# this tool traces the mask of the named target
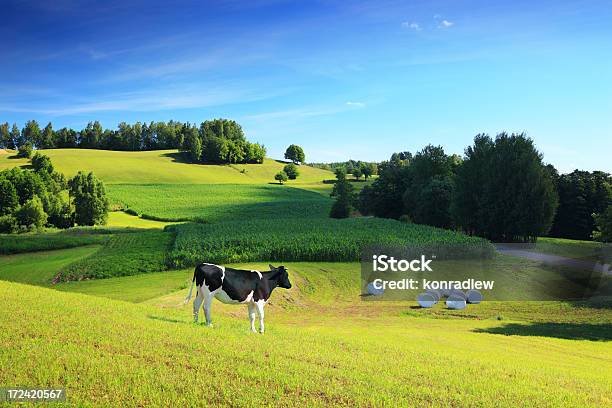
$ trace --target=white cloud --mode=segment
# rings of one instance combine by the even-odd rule
[[[351,101],[347,101],[346,104],[348,106],[360,108],[362,108],[366,106],[366,104],[362,102]]]
[[[402,27],[410,29],[416,31],[421,31],[422,29],[422,28],[419,23],[415,22],[412,22],[406,21],[402,23]]]
[[[446,28],[450,27],[454,25],[454,22],[452,22],[448,20],[444,19],[445,20],[442,20],[439,26],[440,27]]]

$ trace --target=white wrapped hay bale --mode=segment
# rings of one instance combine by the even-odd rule
[[[429,294],[434,297],[436,303],[441,299],[442,295],[439,290],[427,290],[426,293]]]
[[[370,282],[367,286],[367,290],[368,294],[376,296],[383,295],[384,293],[384,289],[375,287],[374,282]]]
[[[478,304],[483,300],[483,296],[479,291],[475,290],[468,290],[466,294],[467,299],[467,303],[474,304]]]
[[[460,310],[465,308],[467,304],[466,300],[462,297],[457,295],[451,294],[448,298],[446,302],[446,304],[449,309]]]
[[[467,298],[466,294],[462,291],[458,289],[452,289],[450,292],[449,297],[453,296],[462,298],[463,300],[467,300]]]
[[[434,296],[430,293],[420,293],[417,298],[417,302],[421,307],[426,308],[430,308],[434,306],[437,302],[437,301]]]

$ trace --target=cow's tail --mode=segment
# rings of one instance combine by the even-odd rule
[[[192,280],[192,284],[190,288],[189,292],[184,302],[186,304],[189,302],[192,296],[192,293],[195,282],[197,267],[196,268],[194,271],[193,279]]]

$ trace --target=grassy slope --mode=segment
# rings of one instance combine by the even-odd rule
[[[69,402],[115,405],[170,405],[190,406],[213,405],[252,406],[257,405],[362,405],[543,406],[605,406],[610,404],[610,385],[612,381],[612,344],[608,341],[583,341],[560,339],[523,323],[470,319],[439,320],[386,313],[356,313],[354,309],[332,306],[329,313],[322,313],[309,303],[282,310],[282,292],[275,293],[280,305],[268,307],[266,336],[249,334],[244,307],[235,307],[226,313],[215,302],[215,328],[191,324],[190,306],[176,307],[176,299],[170,296],[174,307],[134,304],[4,282],[0,282],[5,313],[0,314],[0,365],[0,384],[35,384],[39,386],[67,386]],[[513,324],[514,335],[499,335],[505,328]],[[304,298],[317,299],[317,293],[309,293]]]
[[[231,165],[226,166],[204,165],[196,165],[183,162],[177,152],[173,150],[138,152],[127,152],[81,149],[52,149],[41,151],[51,158],[56,169],[68,176],[72,176],[79,170],[92,171],[107,184],[153,184],[158,183],[181,184],[258,184],[274,182],[274,175],[282,169],[284,165],[272,159],[266,159],[263,165]],[[332,172],[306,166],[300,166],[300,175],[297,180],[288,182],[290,185],[318,183],[325,179],[333,179]],[[11,159],[9,155],[0,155],[0,170],[18,165],[27,165],[30,161],[23,159]]]
[[[50,285],[53,278],[61,269],[81,259],[92,255],[100,249],[100,245],[91,245],[74,248],[4,256],[0,257],[0,279],[10,281],[40,285]]]

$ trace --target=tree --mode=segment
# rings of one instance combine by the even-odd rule
[[[10,181],[6,179],[0,179],[0,216],[8,215],[14,212],[19,205],[18,195],[16,189]]]
[[[34,120],[29,120],[22,131],[22,137],[23,143],[29,143],[33,146],[39,148],[41,144],[41,131],[38,122]]]
[[[515,134],[499,133],[494,141],[487,135],[477,135],[474,141],[474,145],[466,148],[465,159],[457,170],[455,188],[451,208],[454,220],[468,233],[479,235],[498,242],[535,241],[537,237],[547,233],[552,223],[558,200],[554,187],[551,172],[542,164],[542,155],[536,150],[532,140],[523,134]]]
[[[94,149],[99,148],[102,142],[102,138],[104,131],[101,125],[98,121],[93,122],[89,122],[86,128],[81,132],[81,136],[80,147],[85,148]]]
[[[36,152],[32,158],[32,167],[34,171],[38,173],[43,172],[50,174],[54,173],[54,169],[50,158],[49,157],[38,152]]]
[[[344,168],[338,168],[336,171],[336,181],[332,191],[331,196],[336,198],[336,200],[332,206],[330,213],[330,218],[348,218],[353,211],[355,198],[353,187],[350,182],[346,178],[346,173]]]
[[[361,170],[361,172],[366,180],[370,177],[375,174],[377,170],[376,165],[377,164],[371,163],[362,163]]]
[[[594,217],[597,229],[593,234],[596,239],[603,242],[612,242],[612,205],[610,205],[605,211],[600,214],[595,215]]]
[[[593,214],[602,214],[612,202],[612,178],[609,174],[598,171],[591,172],[575,170],[571,173],[559,176],[554,168],[550,169],[555,175],[554,179],[559,198],[559,204],[549,236],[585,240],[589,240],[596,227]]]
[[[299,146],[292,144],[286,150],[284,157],[289,160],[293,161],[293,163],[297,164],[306,162],[305,161],[305,155],[303,149]]]
[[[104,185],[92,172],[86,174],[80,171],[69,182],[69,192],[74,201],[75,207],[75,222],[79,225],[92,225],[105,224],[108,216],[109,204]]]
[[[23,142],[21,138],[21,133],[16,123],[15,122],[12,126],[10,133],[10,142],[12,147],[8,147],[13,150],[19,148],[17,147],[24,143]]]
[[[193,162],[199,162],[202,158],[202,144],[197,128],[193,127],[187,129],[185,135],[183,150],[189,153],[189,156]]]
[[[42,202],[38,196],[35,196],[28,201],[16,211],[15,215],[19,225],[23,226],[29,230],[43,228],[47,221],[48,217],[44,210]]]
[[[454,185],[451,176],[434,176],[429,183],[426,184],[420,192],[416,204],[414,218],[418,223],[430,225],[442,228],[451,228],[453,223],[450,208]]]
[[[40,149],[47,149],[54,148],[55,146],[55,134],[53,130],[52,124],[53,123],[49,122],[42,132]]]
[[[14,149],[14,145],[12,141],[8,122],[1,124],[0,125],[0,148],[3,149]]]
[[[298,168],[295,164],[291,163],[284,166],[283,170],[287,175],[290,180],[294,180],[299,176],[299,172]]]
[[[288,176],[287,175],[283,170],[275,175],[275,180],[277,180],[281,185],[288,180]]]
[[[30,158],[32,154],[33,148],[31,143],[30,142],[26,142],[26,143],[20,145],[18,149],[17,157],[22,158]]]
[[[357,166],[353,168],[351,173],[352,173],[356,180],[360,180],[358,179],[363,175],[362,170],[360,166]]]

